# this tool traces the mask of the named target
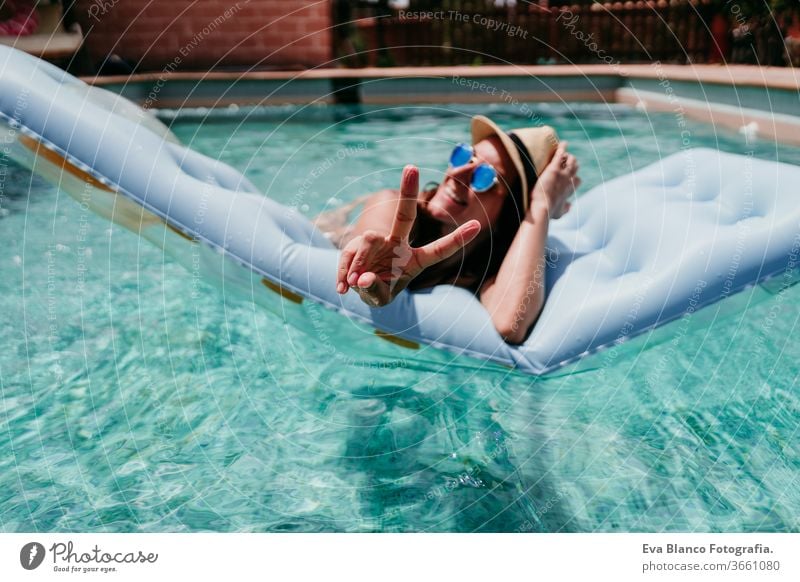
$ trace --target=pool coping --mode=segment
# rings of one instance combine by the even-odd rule
[[[520,76],[550,77],[608,75],[622,77],[659,78],[662,72],[671,80],[692,80],[710,83],[740,86],[753,86],[800,91],[800,75],[793,67],[763,67],[748,65],[673,65],[656,63],[650,64],[612,65],[502,65],[462,66],[337,68],[320,68],[300,70],[260,71],[154,72],[98,77],[82,77],[85,82],[97,85],[116,84],[134,81],[156,81],[165,77],[183,80],[278,80],[368,78],[451,77],[455,75],[466,77],[477,77],[490,76],[497,77]]]

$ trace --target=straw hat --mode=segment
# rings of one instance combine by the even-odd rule
[[[558,144],[558,138],[554,129],[549,126],[532,127],[515,129],[506,133],[492,121],[483,115],[477,115],[472,118],[471,125],[472,141],[473,145],[482,140],[495,135],[500,139],[515,167],[521,179],[523,207],[524,212],[528,209],[531,191],[541,171],[546,167],[553,155]]]

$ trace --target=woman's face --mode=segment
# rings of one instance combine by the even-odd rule
[[[517,172],[499,137],[493,136],[474,144],[474,157],[468,164],[455,168],[448,168],[444,179],[427,205],[428,212],[434,218],[449,225],[458,226],[474,219],[478,220],[483,228],[489,228],[496,223],[506,197],[517,178]],[[473,171],[481,163],[489,163],[496,169],[498,178],[494,186],[483,192],[475,192],[470,186]]]

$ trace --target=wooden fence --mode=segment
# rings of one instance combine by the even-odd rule
[[[738,40],[738,50],[731,32],[736,23],[727,15],[720,24],[721,15],[711,4],[699,2],[670,3],[620,2],[605,5],[593,4],[542,7],[520,2],[508,7],[494,0],[439,1],[411,0],[406,10],[391,9],[387,2],[350,2],[347,8],[334,9],[334,20],[338,23],[340,43],[334,51],[351,66],[408,66],[518,63],[537,64],[552,62],[597,63],[627,63],[646,62],[699,63],[748,59],[771,65],[783,65],[781,32],[767,22],[760,29],[755,21],[748,24],[748,34]],[[756,50],[770,50],[760,61]]]

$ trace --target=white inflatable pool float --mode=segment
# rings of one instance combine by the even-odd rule
[[[469,291],[447,286],[416,292],[404,292],[387,308],[369,308],[353,292],[341,297],[334,288],[338,251],[305,217],[265,197],[235,169],[183,147],[165,126],[135,105],[102,89],[92,88],[54,66],[10,48],[0,47],[0,119],[6,154],[59,185],[82,204],[160,246],[187,263],[192,244],[206,249],[204,271],[211,277],[222,277],[230,284],[258,290],[255,299],[306,330],[309,306],[317,303],[374,329],[377,342],[387,338],[413,351],[424,344],[517,368],[533,374],[543,374],[689,313],[775,275],[794,271],[800,250],[800,207],[797,196],[800,168],[706,149],[691,149],[670,156],[657,163],[594,188],[581,197],[567,216],[551,224],[548,299],[540,318],[524,345],[507,345],[496,332],[487,313]],[[224,253],[238,268],[221,268],[207,257],[216,257]]]

